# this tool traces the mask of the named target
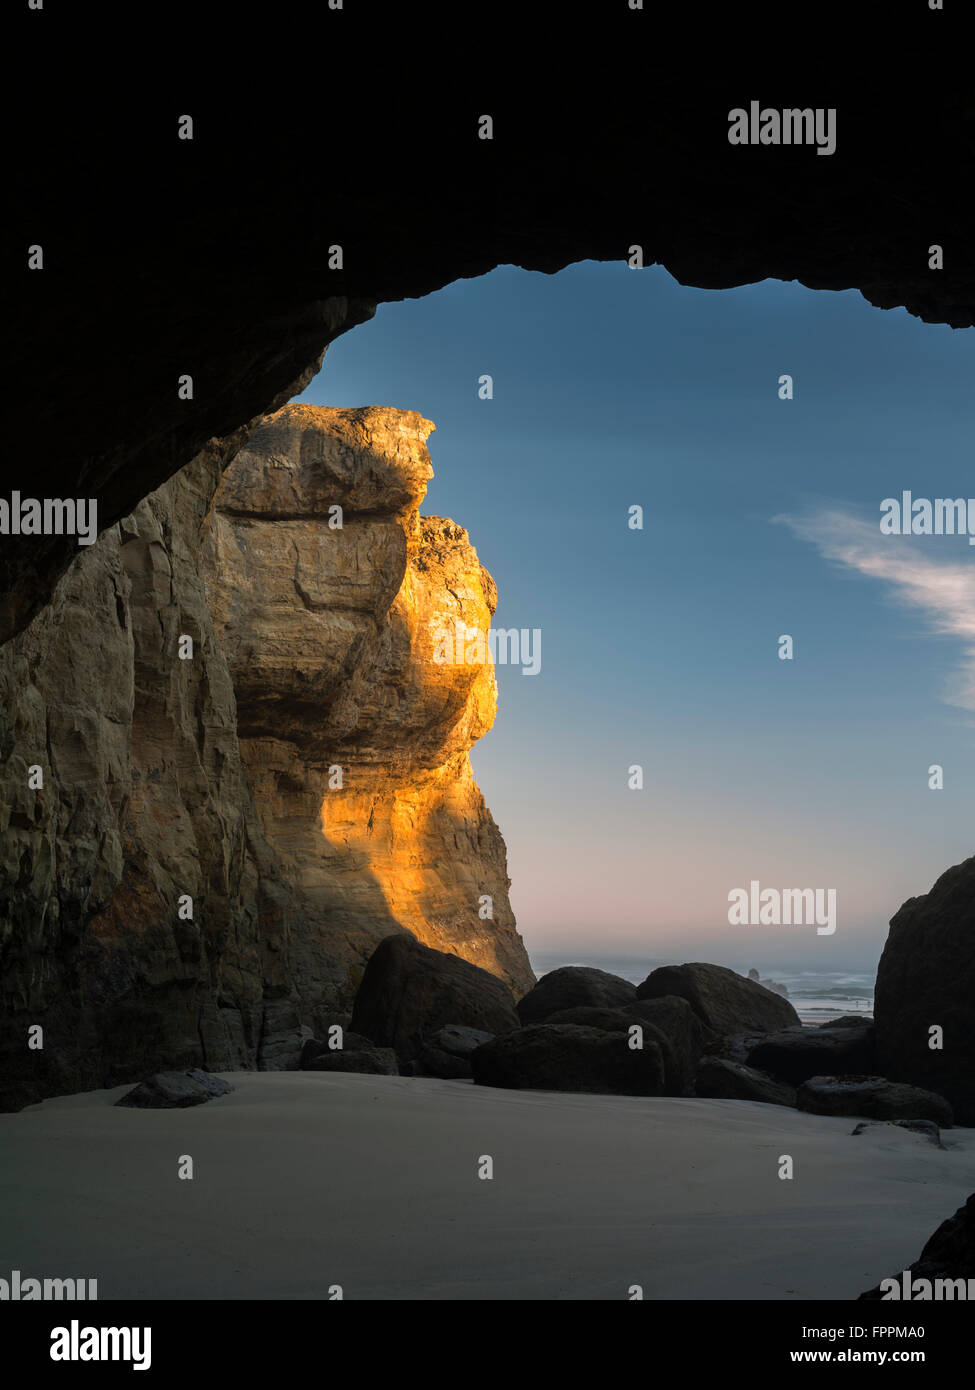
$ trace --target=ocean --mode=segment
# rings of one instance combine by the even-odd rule
[[[841,971],[766,969],[756,962],[763,980],[768,978],[786,986],[789,999],[804,1023],[817,1024],[845,1015],[872,1016],[876,971]],[[638,984],[653,970],[663,965],[678,964],[675,960],[640,957],[569,957],[566,951],[555,952],[542,950],[531,954],[533,968],[539,977],[558,966],[571,964],[595,967]],[[748,971],[735,966],[727,966],[746,976]]]

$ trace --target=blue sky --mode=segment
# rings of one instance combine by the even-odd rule
[[[585,262],[551,276],[505,267],[422,299],[390,304],[329,347],[324,369],[300,399],[321,405],[385,405],[420,411],[438,426],[428,443],[436,475],[423,510],[463,524],[500,590],[495,626],[542,629],[542,673],[499,667],[500,709],[494,729],[472,752],[476,775],[508,845],[512,904],[530,952],[713,960],[746,968],[874,966],[894,910],[971,852],[975,807],[975,704],[965,658],[975,647],[975,552],[962,537],[880,538],[880,501],[909,489],[918,497],[975,497],[974,335],[871,307],[857,292],[827,293],[773,280],[718,293],[679,286],[663,269]],[[728,892],[755,879],[764,887],[836,888],[837,932],[819,937],[813,926],[729,926]],[[795,639],[795,660],[779,661],[776,642],[786,632]],[[627,790],[626,769],[643,764],[644,791]],[[644,506],[644,530],[627,529],[627,508]],[[944,765],[944,790],[927,788],[931,763]],[[796,399],[779,400],[778,377],[792,374]],[[494,399],[478,399],[478,377],[493,376]]]

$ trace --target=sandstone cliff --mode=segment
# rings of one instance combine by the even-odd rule
[[[495,690],[491,667],[439,666],[433,661],[429,630],[445,619],[487,626],[495,589],[461,528],[416,514],[431,469],[424,439],[433,427],[412,412],[377,409],[338,411],[294,406],[267,418],[222,479],[223,454],[213,445],[74,560],[45,612],[0,652],[2,786],[0,872],[0,1104],[13,1107],[48,1094],[136,1079],[157,1067],[199,1064],[211,1068],[290,1065],[305,1032],[348,1004],[374,944],[399,927],[491,970],[522,994],[533,978],[509,908],[503,841],[473,781],[467,750],[494,720]],[[28,1028],[42,1025],[44,1049],[28,1048]],[[482,895],[493,898],[493,920],[477,915]],[[179,658],[180,637],[192,637],[193,657]],[[28,787],[30,767],[42,769],[43,787]],[[343,528],[329,527],[334,505],[343,508]]]
[[[460,955],[505,979],[520,996],[534,982],[508,905],[504,843],[473,779],[468,750],[491,726],[497,709],[493,666],[437,664],[434,634],[460,620],[486,632],[497,601],[494,586],[463,530],[445,519],[419,518],[417,510],[432,472],[425,441],[434,426],[415,413],[383,409],[335,410],[293,405],[268,418],[230,467],[217,495],[205,556],[207,582],[218,641],[227,655],[236,693],[240,747],[265,837],[287,872],[295,931],[291,948],[303,994],[310,1000],[352,1000],[365,952],[400,924],[427,945]],[[478,916],[482,896],[491,897],[493,918]]]

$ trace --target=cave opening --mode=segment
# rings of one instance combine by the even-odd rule
[[[812,997],[828,975],[862,1007],[872,1000],[872,982],[890,914],[966,853],[972,794],[966,635],[952,587],[968,583],[964,536],[884,538],[879,525],[884,501],[913,483],[915,493],[965,494],[971,420],[965,392],[975,353],[970,335],[871,305],[856,291],[822,292],[774,279],[719,292],[682,286],[662,269],[582,261],[551,276],[506,265],[419,299],[380,305],[375,318],[336,340],[299,402],[339,407],[372,402],[417,411],[437,426],[428,442],[435,471],[422,508],[463,526],[498,587],[500,627],[539,630],[544,656],[538,681],[499,667],[500,715],[471,753],[477,779],[507,844],[513,911],[537,972],[574,960],[641,979],[653,964],[699,958],[781,974]],[[744,887],[828,884],[841,906],[828,957],[813,925],[728,924],[728,894]]]

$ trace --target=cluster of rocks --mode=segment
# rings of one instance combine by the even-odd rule
[[[457,956],[435,950],[402,933],[384,938],[368,962],[351,1014],[330,1018],[324,1039],[306,1038],[298,1064],[302,1070],[435,1077],[503,1088],[644,1096],[700,1097],[751,1101],[793,1107],[813,1114],[906,1124],[940,1144],[939,1128],[953,1124],[952,1106],[939,1094],[877,1075],[874,1026],[870,1018],[851,1016],[805,1028],[790,1001],[762,984],[718,965],[697,963],[657,968],[639,986],[592,967],[568,966],[549,972],[518,1003],[502,980]],[[199,1070],[155,1075],[117,1103],[133,1106],[193,1105],[232,1088]]]
[[[432,949],[402,934],[385,939],[370,958],[350,1017],[335,1017],[328,1041],[307,1040],[301,1058],[302,1069],[430,1076],[506,1088],[653,1096],[701,1097],[755,1101],[792,1107],[819,1115],[852,1116],[875,1122],[904,1122],[936,1128],[952,1125],[952,1107],[939,1094],[877,1076],[873,1020],[863,1016],[844,1017],[816,1027],[804,1027],[792,1004],[778,992],[716,964],[695,963],[656,969],[638,986],[599,969],[572,965],[549,972],[517,1003],[504,983],[469,962]]]

